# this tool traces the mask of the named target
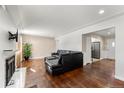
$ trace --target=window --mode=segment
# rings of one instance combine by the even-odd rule
[[[112,43],[112,47],[115,47],[115,42],[113,41]]]

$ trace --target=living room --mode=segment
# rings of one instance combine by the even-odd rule
[[[40,88],[55,88],[53,87],[62,88],[74,88],[76,87],[81,88],[85,88],[89,87],[91,88],[96,87],[94,88],[103,87],[124,87],[124,77],[123,70],[124,66],[123,59],[123,47],[124,47],[122,38],[124,37],[123,31],[124,27],[123,28],[124,21],[123,23],[124,16],[123,14],[124,10],[124,6],[110,6],[112,5],[106,6],[102,5],[98,6],[82,6],[84,5],[76,6],[55,6],[57,5],[51,6],[50,5],[44,6],[40,5],[34,6],[30,5],[30,6],[25,5],[21,6],[17,6],[13,5],[12,6],[6,5],[1,5],[0,8],[1,23],[1,28],[0,35],[1,33],[0,41],[2,46],[0,46],[0,55],[1,63],[0,67],[1,71],[3,71],[0,75],[0,87],[11,87]],[[82,36],[86,34],[92,33],[96,31],[100,31],[104,29],[108,29],[114,27],[116,39],[115,37],[116,44],[115,48],[115,55],[114,59],[115,61],[114,65],[111,65],[111,60],[107,61],[107,64],[106,60],[98,62],[91,63],[91,58],[88,57],[83,50],[83,43]],[[5,64],[5,59],[6,61],[11,54],[10,60],[15,54],[15,70],[13,70],[13,66],[8,68],[12,68],[12,76],[7,71],[9,79],[5,80],[6,71],[4,66]],[[23,73],[22,78],[18,77],[19,82],[23,82],[23,84],[18,86],[12,77],[13,77],[15,73]],[[110,51],[109,55],[112,53]],[[29,55],[27,53],[28,51]]]

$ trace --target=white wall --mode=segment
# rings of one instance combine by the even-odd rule
[[[112,46],[112,43],[115,42],[115,38],[109,38],[111,39],[107,39],[107,50],[108,48],[107,53],[107,57],[111,59],[115,59],[115,47]]]
[[[86,37],[86,51],[82,53],[84,53],[84,59],[83,62],[84,60],[84,65],[88,64],[86,63],[91,63],[91,37]]]
[[[104,39],[106,40],[106,49],[101,51],[101,58],[106,58],[115,59],[115,47],[112,46],[112,43],[115,42],[115,38],[108,38]]]
[[[57,40],[57,45],[58,43],[57,48],[60,49],[65,49],[69,50],[67,49],[71,50],[75,50],[79,51],[82,50],[82,44],[81,46],[82,40],[81,41],[82,37],[80,35],[82,34],[78,33],[70,33],[70,34],[63,36],[55,40]]]
[[[52,52],[55,52],[56,47],[56,43],[54,38],[43,37],[39,36],[26,35],[22,35],[22,42],[24,43],[28,43],[32,44],[32,57],[33,59],[38,58],[43,58],[47,56],[50,56]]]
[[[8,31],[15,32],[15,28],[14,28],[12,23],[11,22],[11,21],[8,16],[6,12],[4,11],[3,10],[0,6],[0,87],[4,87],[5,82],[4,84],[5,80],[5,61],[4,56],[5,58],[5,53],[2,51],[5,49],[15,49],[15,41],[9,41],[8,38]]]
[[[79,30],[65,35],[57,38],[55,39],[59,40],[60,43],[57,43],[60,45],[58,45],[59,47],[57,48],[66,49],[70,49],[83,51],[81,49],[82,45],[81,38],[82,40],[81,36],[82,38],[82,34],[86,34],[87,33],[96,31],[101,30],[106,28],[115,27],[116,41],[115,39],[116,45],[115,50],[116,54],[115,57],[116,61],[115,66],[115,74],[116,78],[123,79],[124,81],[124,72],[123,74],[124,68],[124,64],[123,60],[124,56],[124,50],[123,52],[124,45],[123,41],[124,35],[124,15],[121,15],[121,16],[113,18],[112,18],[109,20],[101,22],[97,24],[91,25],[93,26],[88,26],[84,28]]]

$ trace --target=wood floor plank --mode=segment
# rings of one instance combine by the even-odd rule
[[[116,88],[123,88],[124,86],[124,81],[121,81],[114,78],[115,68],[115,62],[113,60],[109,60],[105,59],[98,62],[93,62],[95,63],[89,64],[87,65],[82,68],[79,68],[72,71],[67,72],[63,74],[57,76],[53,76],[48,74],[45,69],[45,65],[43,61],[44,60],[38,59],[36,60],[25,61],[22,63],[22,67],[27,67],[26,79],[26,83],[25,87],[27,88],[34,85],[37,85],[38,88],[109,88],[107,87]],[[31,70],[32,68],[33,70],[33,71]]]

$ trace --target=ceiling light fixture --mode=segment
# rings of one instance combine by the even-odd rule
[[[99,10],[99,14],[103,14],[105,12],[102,8],[102,10]]]

